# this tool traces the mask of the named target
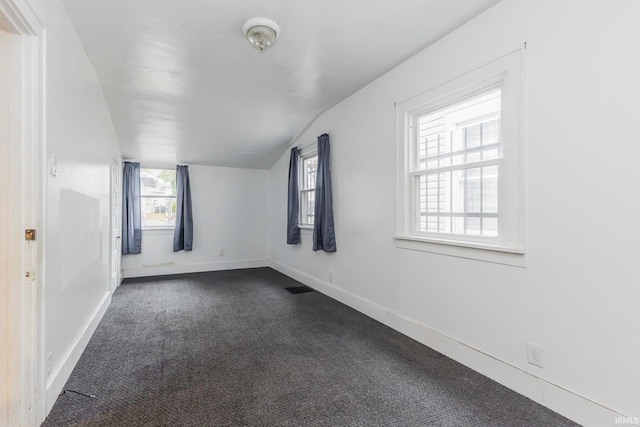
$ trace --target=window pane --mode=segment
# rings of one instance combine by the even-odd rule
[[[317,174],[317,156],[307,157],[302,158],[302,163],[300,179],[300,223],[304,225],[313,225],[314,221],[316,174]]]
[[[426,163],[428,168],[438,167],[438,159],[434,157],[445,151],[444,120],[444,116],[435,114],[419,117],[417,121],[418,131],[418,141],[417,154],[418,169],[423,169]]]
[[[466,170],[465,193],[465,199],[466,207],[465,212],[476,213],[481,212],[481,168],[475,168]]]
[[[465,234],[464,224],[465,222],[465,218],[463,217],[455,217],[454,219],[453,217],[452,227],[452,231],[450,231],[454,234]]]
[[[466,221],[465,234],[474,235],[479,235],[481,231],[481,219],[476,217],[469,217],[465,218]]]
[[[419,175],[415,177],[415,185],[416,211],[415,228],[420,231],[450,232],[451,226],[451,218],[447,213],[451,212],[451,172],[444,172],[436,174]]]
[[[428,212],[436,212],[440,213],[445,212],[451,212],[451,172],[441,172],[443,173],[429,174],[420,178],[426,178],[426,187],[424,191],[426,194],[426,206]]]
[[[464,159],[464,163],[469,163],[484,160],[488,160],[498,158],[500,152],[498,143],[499,141],[499,119],[492,119],[475,125],[464,127],[464,142],[466,154]]]
[[[141,168],[140,173],[141,196],[176,196],[176,170],[164,169]]]
[[[498,166],[485,166],[487,167],[416,175],[414,179],[414,227],[415,231],[474,235],[479,235],[493,237],[498,237]]]
[[[176,208],[176,198],[171,198],[141,197],[142,223],[143,226],[172,226],[175,224]]]
[[[452,161],[452,165],[461,165],[465,163],[466,161],[466,154],[459,154],[457,155],[452,155],[451,157]]]
[[[486,121],[481,124],[482,138],[482,144],[483,148],[481,153],[482,155],[482,160],[488,160],[498,158],[500,153],[499,146],[499,119],[493,119],[495,120]]]
[[[419,175],[414,178],[414,199],[416,203],[414,209],[415,213],[414,226],[417,231],[427,231],[427,215],[426,217],[427,209],[427,176],[423,175]]]
[[[457,170],[452,172],[451,201],[451,212],[465,212],[465,200],[464,196],[465,175],[465,170]]]
[[[302,189],[315,189],[316,177],[317,161],[317,157],[311,157],[303,160],[303,178]]]
[[[465,127],[465,148],[472,148],[477,147],[481,145],[481,139],[482,131],[481,124],[476,124],[476,125]]]
[[[439,174],[430,174],[426,176],[426,192],[427,212],[439,212],[439,186]]]
[[[307,225],[314,224],[315,194],[315,190],[302,192],[301,203],[300,210],[301,208],[301,223]]]
[[[495,89],[475,98],[417,118],[416,123],[418,131],[417,135],[416,160],[413,166],[415,170],[433,169],[452,165],[465,164],[499,157],[499,127],[501,89]]]
[[[492,146],[493,147],[483,149],[482,154],[482,160],[489,160],[499,158],[499,149],[496,145]]]
[[[445,231],[446,224],[445,219],[445,218],[438,216],[430,216],[429,218],[428,216],[427,227],[427,231],[432,232],[441,232]]]
[[[482,168],[482,212],[487,213],[498,213],[498,166],[490,166]]]
[[[497,228],[498,222],[497,218],[483,218],[482,221],[482,235],[485,236],[496,237],[498,236],[498,232]]]
[[[417,130],[414,149],[415,159],[412,165],[415,173],[413,180],[413,226],[416,231],[497,237],[499,228],[498,219],[499,166],[495,164],[490,166],[474,167],[473,163],[501,158],[500,123],[501,89],[493,89],[486,93],[435,112],[416,117],[415,123]]]
[[[481,155],[482,155],[481,151],[468,151],[466,154],[464,163],[469,163],[481,161],[482,159]]]
[[[499,141],[499,119],[495,119],[490,121],[482,123],[482,145],[487,146],[485,145],[497,144]]]

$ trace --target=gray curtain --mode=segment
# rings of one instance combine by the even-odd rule
[[[300,241],[299,218],[299,201],[298,178],[298,170],[299,152],[297,146],[291,149],[289,168],[288,184],[287,229],[287,244],[298,244]]]
[[[325,134],[318,137],[318,163],[316,175],[315,202],[315,212],[313,238],[313,251],[322,250],[326,252],[336,252],[336,244],[332,200],[331,178],[330,173],[330,148],[329,135]]]
[[[188,170],[188,166],[176,166],[177,190],[177,207],[175,228],[174,232],[173,251],[176,252],[181,250],[192,251],[193,235],[192,203],[191,196],[189,175]]]
[[[141,217],[140,194],[140,163],[124,162],[123,177],[123,200],[122,205],[123,209],[122,218],[122,254],[137,254],[141,253]]]

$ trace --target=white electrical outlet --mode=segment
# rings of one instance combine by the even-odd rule
[[[219,256],[224,256],[224,248],[221,248],[219,251]]]
[[[544,367],[543,347],[527,342],[527,361],[531,364],[541,367]]]
[[[329,282],[332,283],[333,283],[333,271],[329,271]]]

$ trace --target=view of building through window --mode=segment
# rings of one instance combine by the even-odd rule
[[[302,157],[301,160],[302,167],[299,169],[301,170],[299,183],[300,191],[300,225],[314,225],[315,199],[316,174],[318,157],[315,154],[314,156]]]
[[[175,225],[176,207],[176,171],[172,169],[163,169],[141,168],[140,173],[141,200],[142,222],[142,227],[171,227]]]
[[[416,117],[415,124],[417,131],[413,170],[414,206],[414,231],[429,232],[495,237],[499,235],[498,213],[500,161],[502,154],[500,135],[500,89],[495,89],[487,93],[438,111]]]

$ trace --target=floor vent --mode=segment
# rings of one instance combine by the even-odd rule
[[[294,287],[284,288],[288,291],[293,294],[296,294],[308,292],[312,292],[315,290],[311,288],[306,286],[296,286],[298,287]]]

